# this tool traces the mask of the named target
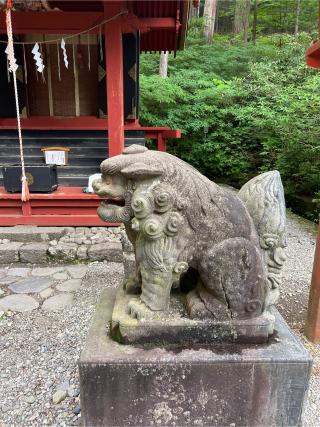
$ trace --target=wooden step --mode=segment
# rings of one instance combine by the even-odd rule
[[[22,135],[24,140],[34,139],[32,140],[44,139],[42,140],[51,139],[69,138],[76,139],[98,139],[105,140],[108,135],[108,131],[92,130],[28,130],[22,130]],[[18,135],[16,130],[1,130],[0,135],[0,140],[10,139],[14,139],[18,140]],[[129,138],[138,139],[144,139],[144,131],[134,130],[125,131],[125,139]]]
[[[40,148],[54,146],[61,146],[70,148],[68,159],[68,165],[64,166],[58,166],[58,179],[59,185],[72,186],[87,186],[89,176],[100,171],[100,165],[102,161],[108,157],[108,143],[106,131],[51,131],[27,130],[23,132],[24,154],[26,165],[34,165],[45,164],[44,155]],[[2,166],[20,164],[20,150],[16,130],[0,131],[0,185],[3,185]],[[144,131],[125,131],[125,147],[134,144],[145,145]]]
[[[108,156],[104,153],[102,154],[98,154],[90,156],[83,154],[74,154],[68,158],[68,165],[99,165]],[[45,164],[45,160],[43,155],[30,155],[29,153],[24,155],[25,165],[34,165]],[[4,166],[16,164],[19,164],[19,157],[15,154],[10,154],[6,155],[0,155],[0,165]]]

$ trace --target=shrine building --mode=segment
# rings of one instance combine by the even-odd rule
[[[109,156],[120,154],[124,146],[132,144],[144,144],[146,139],[155,139],[159,150],[165,150],[167,138],[180,138],[180,131],[162,127],[143,127],[139,121],[139,53],[168,51],[173,52],[184,48],[190,4],[188,0],[150,0],[86,1],[67,0],[63,1],[13,1],[11,11],[15,58],[19,67],[16,71],[25,167],[46,165],[45,153],[57,150],[67,154],[67,164],[57,166],[58,188],[51,192],[33,192],[32,187],[33,181],[40,178],[30,176],[30,200],[22,203],[21,192],[6,191],[3,175],[4,169],[13,165],[21,165],[15,98],[12,75],[9,71],[6,50],[8,39],[4,4],[0,14],[0,226],[31,224],[42,226],[87,226],[106,225],[97,217],[96,210],[100,202],[96,195],[84,192],[90,175],[98,173],[100,162]]]

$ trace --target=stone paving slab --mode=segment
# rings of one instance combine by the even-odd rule
[[[53,282],[51,278],[47,277],[28,277],[12,284],[9,287],[10,290],[16,293],[38,293],[51,286]]]
[[[9,285],[21,279],[21,277],[7,276],[0,278],[0,285]]]
[[[67,266],[66,269],[73,279],[82,279],[85,275],[87,271],[88,267],[87,265],[78,265],[76,266]]]
[[[39,304],[35,299],[28,295],[22,294],[13,294],[0,299],[0,310],[6,311],[9,310],[19,312],[25,312],[34,310],[38,308]]]
[[[15,268],[11,268],[7,270],[7,275],[10,276],[14,276],[23,277],[27,276],[31,272],[31,268],[25,267],[17,267]]]
[[[42,304],[42,309],[48,311],[60,310],[72,304],[73,300],[73,292],[77,291],[81,286],[82,280],[85,276],[89,266],[85,264],[84,265],[38,266],[38,265],[27,267],[22,264],[9,265],[0,270],[1,274],[0,279],[0,301],[4,303],[0,307],[0,311],[24,311],[33,310]],[[37,300],[29,294],[38,294]]]
[[[38,267],[33,269],[32,274],[34,276],[50,276],[54,274],[59,272],[63,272],[65,269],[65,267],[63,266],[57,267]]]
[[[59,272],[54,274],[53,277],[55,280],[62,281],[67,280],[69,277],[67,273],[68,272],[62,271],[64,272]]]
[[[48,288],[40,292],[39,294],[41,298],[46,299],[53,295],[54,291],[54,288],[53,290],[50,286],[50,288]]]
[[[72,292],[78,290],[81,286],[81,279],[71,279],[57,285],[56,288],[57,290],[67,292]]]
[[[72,305],[73,301],[73,294],[69,293],[63,293],[56,295],[45,300],[42,306],[43,311],[44,310],[49,311],[61,310],[68,306]]]

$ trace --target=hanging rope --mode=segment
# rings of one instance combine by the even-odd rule
[[[21,177],[22,184],[21,199],[24,203],[30,199],[28,184],[25,172],[24,156],[21,129],[18,94],[17,85],[16,71],[18,67],[14,54],[12,27],[11,14],[12,0],[7,0],[6,17],[6,21],[8,41],[8,45],[6,51],[8,56],[9,64],[9,69],[13,76],[15,99],[16,109],[18,129],[19,142],[22,173],[22,179]]]

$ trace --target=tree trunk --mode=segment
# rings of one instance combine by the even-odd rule
[[[234,33],[237,34],[243,33],[244,39],[244,41],[247,41],[248,37],[249,21],[251,5],[251,0],[236,0],[235,8],[234,27]]]
[[[212,42],[212,39],[214,31],[216,15],[217,1],[218,0],[205,0],[204,13],[204,29],[203,33],[206,43],[209,44]]]
[[[252,34],[252,38],[253,44],[256,44],[257,30],[257,16],[258,8],[257,1],[259,0],[254,0],[254,8],[253,23]]]
[[[168,69],[168,51],[162,51],[160,55],[159,73],[160,77],[165,78],[167,77]]]
[[[300,12],[301,0],[297,0],[296,3],[296,14],[295,29],[294,36],[297,37],[299,32],[299,24]]]
[[[192,6],[190,16],[193,18],[199,18],[199,8],[200,8],[199,6],[197,7]]]

